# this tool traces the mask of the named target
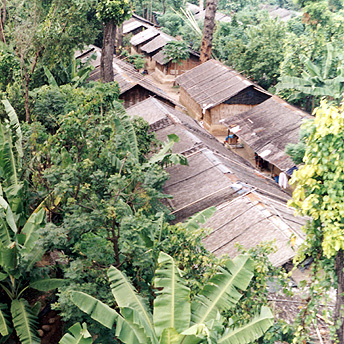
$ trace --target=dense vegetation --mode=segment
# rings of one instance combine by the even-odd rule
[[[57,310],[67,328],[73,324],[87,322],[92,338],[83,330],[85,343],[120,343],[119,322],[107,328],[78,308],[75,295],[90,295],[119,319],[119,313],[130,323],[138,303],[122,304],[121,293],[110,283],[119,280],[131,286],[132,297],[142,300],[147,315],[163,306],[161,289],[174,276],[187,303],[195,306],[202,297],[215,297],[208,290],[235,269],[233,261],[214,257],[203,247],[202,238],[207,230],[200,226],[215,210],[211,208],[182,224],[169,225],[171,217],[163,202],[169,196],[162,193],[163,185],[169,177],[163,168],[168,164],[188,164],[184,156],[170,153],[178,137],[171,135],[167,142],[159,142],[144,120],[127,116],[119,100],[119,89],[116,83],[86,83],[91,67],[73,59],[74,50],[86,44],[102,41],[102,18],[116,18],[118,26],[129,12],[128,8],[122,13],[117,1],[113,6],[115,13],[108,14],[107,1],[14,0],[1,2],[0,29],[0,97],[4,100],[0,110],[0,343],[37,343],[38,315],[50,307]],[[257,11],[260,1],[233,1],[229,3],[221,0],[218,9],[232,16],[231,23],[218,23],[215,33],[214,54],[268,89],[280,88],[283,96],[309,109],[316,105],[321,94],[337,102],[343,88],[341,51],[343,47],[342,3],[338,1],[300,1],[296,4],[289,1],[277,1],[273,4],[304,13],[285,24],[270,18],[265,11]],[[146,327],[152,342],[172,333],[178,341],[182,332],[196,342],[218,342],[234,328],[245,328],[254,315],[268,318],[260,330],[252,326],[249,339],[258,338],[270,323],[271,316],[267,307],[267,286],[269,277],[279,280],[282,285],[286,283],[283,273],[272,266],[267,257],[274,249],[271,243],[246,252],[236,261],[242,261],[244,278],[236,281],[231,301],[223,297],[224,306],[213,305],[211,311],[217,319],[206,327],[192,328],[190,320],[199,317],[204,310],[192,308],[193,312],[181,314],[184,325],[174,329]],[[183,1],[131,1],[139,14],[151,19],[154,13],[158,12],[158,19],[168,33],[181,36],[197,50],[200,45],[200,37],[196,30],[191,30],[188,22],[170,9],[179,10]],[[259,342],[292,341],[294,327],[277,321],[274,326]],[[181,49],[186,54],[185,43],[177,43],[166,47],[166,53],[176,64]],[[312,90],[320,88],[322,93],[307,93],[305,88],[298,90],[297,78],[307,81]],[[338,249],[324,250],[326,258],[334,256]],[[86,327],[75,325],[70,331],[74,335]],[[325,89],[335,90],[336,94],[323,93]],[[169,321],[169,311],[160,311]],[[306,150],[304,142],[302,156]]]

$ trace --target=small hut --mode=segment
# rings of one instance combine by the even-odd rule
[[[144,55],[146,59],[146,68],[149,69],[154,70],[156,64],[154,58],[153,60],[153,56],[165,46],[167,42],[173,41],[176,39],[175,38],[164,33],[160,31],[159,30],[159,35],[141,47],[140,50]]]
[[[207,222],[205,227],[214,229],[204,240],[206,248],[219,256],[224,253],[234,258],[238,253],[235,243],[239,242],[247,249],[254,247],[262,241],[276,240],[277,252],[269,256],[272,263],[277,266],[282,265],[294,257],[295,252],[289,243],[290,236],[295,236],[295,249],[301,244],[304,238],[301,228],[306,222],[305,218],[294,216],[293,211],[286,206],[289,196],[284,193],[272,179],[258,174],[246,161],[231,151],[226,150],[215,138],[206,131],[192,118],[162,103],[154,98],[149,98],[127,109],[127,113],[131,116],[139,115],[148,121],[151,129],[155,132],[159,140],[165,141],[170,134],[176,134],[180,139],[173,147],[173,152],[185,155],[188,160],[188,166],[175,165],[167,167],[170,177],[164,187],[164,192],[173,196],[172,200],[168,198],[165,203],[170,209],[175,218],[174,222],[184,221],[194,214],[211,206],[217,206],[217,211]]]
[[[247,111],[271,97],[268,92],[246,79],[239,73],[214,60],[210,60],[202,64],[177,77],[176,81],[180,86],[180,101],[188,110],[191,116],[198,120],[203,122],[204,127],[212,133],[216,135],[226,135],[228,129],[220,122],[230,117]]]
[[[159,88],[147,78],[136,70],[134,66],[114,56],[113,60],[114,76],[114,81],[117,81],[120,89],[120,98],[124,103],[124,107],[129,107],[151,96],[153,96],[160,100],[164,103],[172,106],[176,106],[180,108],[184,108],[180,104],[167,95],[164,91]],[[75,53],[76,58],[81,58],[83,62],[89,60],[95,69],[90,74],[89,81],[96,81],[100,80],[100,65],[101,49],[91,45],[85,51]],[[93,56],[97,57],[94,59],[90,58]]]
[[[151,27],[147,29],[142,31],[131,38],[130,42],[131,46],[131,53],[134,54],[141,53],[141,47],[147,43],[152,40],[160,34],[160,32],[156,29],[153,27]]]
[[[290,157],[285,153],[285,149],[288,143],[297,143],[299,139],[299,133],[300,127],[304,119],[310,119],[312,116],[292,106],[278,97],[274,96],[248,111],[228,118],[222,123],[238,136],[249,156],[254,161],[255,152],[262,161],[264,168],[268,170],[273,174],[279,175],[282,171],[287,172],[295,166]]]
[[[155,62],[155,77],[158,77],[160,81],[173,82],[177,76],[182,74],[192,69],[200,64],[200,59],[199,61],[200,54],[190,49],[189,52],[189,58],[186,60],[180,61],[180,63],[172,63],[172,59],[167,59],[162,50],[161,50],[152,57]]]

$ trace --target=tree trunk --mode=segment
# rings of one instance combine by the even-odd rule
[[[114,52],[115,42],[115,37],[116,27],[113,20],[104,24],[104,31],[103,42],[100,67],[101,71],[101,79],[104,83],[108,82],[112,82],[114,80],[113,63]]]
[[[122,51],[123,47],[123,23],[121,26],[117,27],[116,36],[116,55],[120,55]]]
[[[218,0],[207,0],[206,3],[205,15],[203,32],[203,36],[201,46],[201,52],[200,59],[201,63],[208,61],[211,57],[212,44],[214,27],[215,25],[215,17],[217,6]]]
[[[3,7],[4,8],[0,9],[0,38],[2,42],[6,44],[6,41],[4,33],[4,29],[6,18],[6,0],[3,0]]]
[[[31,119],[29,107],[29,86],[30,78],[28,74],[29,73],[25,73],[25,83],[24,98],[25,110],[26,118],[26,122],[29,123],[30,123]]]
[[[337,279],[336,303],[335,307],[334,318],[336,326],[338,326],[336,332],[338,342],[337,340],[332,343],[344,344],[344,323],[343,318],[344,292],[344,274],[343,270],[344,266],[344,261],[343,252],[341,249],[337,254],[335,260],[335,267]]]

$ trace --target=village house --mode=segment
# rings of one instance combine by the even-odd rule
[[[131,50],[131,54],[137,54],[141,53],[141,47],[159,35],[160,33],[156,28],[152,27],[142,31],[135,35],[130,39]]]
[[[172,106],[176,106],[183,108],[180,104],[170,97],[162,90],[159,88],[152,82],[136,70],[134,66],[114,56],[113,60],[114,76],[114,81],[117,81],[120,89],[120,95],[119,97],[123,102],[124,107],[126,108],[151,96],[153,96],[165,103]],[[89,61],[90,64],[93,65],[94,69],[90,74],[89,81],[96,81],[100,80],[100,67],[101,49],[95,46],[90,45],[85,51],[75,53],[75,58],[79,58],[84,62]]]
[[[192,117],[201,122],[208,131],[215,135],[227,135],[227,128],[222,124],[222,120],[249,110],[271,97],[269,93],[260,87],[252,83],[237,72],[214,60],[210,60],[177,77],[176,82],[180,87],[180,102],[185,106]]]
[[[143,53],[146,60],[146,69],[150,70],[154,70],[156,65],[156,63],[153,57],[155,54],[162,50],[165,45],[169,42],[177,40],[175,38],[160,31],[159,30],[159,35],[147,43],[143,45],[140,49],[140,52]]]
[[[159,81],[163,83],[166,82],[174,82],[175,78],[179,75],[183,74],[187,71],[192,69],[200,64],[200,59],[199,61],[200,53],[196,52],[189,48],[189,58],[186,60],[180,61],[177,63],[172,62],[172,58],[167,58],[164,54],[162,50],[161,50],[151,58],[155,61],[155,72],[154,77]]]
[[[238,136],[250,160],[254,161],[258,159],[259,167],[269,171],[271,175],[279,175],[284,171],[287,175],[291,175],[295,165],[289,156],[285,153],[285,149],[288,143],[297,143],[299,139],[299,133],[300,127],[304,119],[310,119],[312,116],[292,106],[278,97],[274,96],[246,112],[229,117],[222,122],[231,132]]]
[[[189,166],[170,166],[166,169],[170,176],[163,189],[166,194],[172,195],[173,199],[167,199],[165,203],[170,209],[175,218],[174,222],[182,222],[198,212],[206,209],[211,206],[217,206],[215,214],[205,224],[213,230],[204,239],[205,247],[218,256],[225,253],[233,258],[239,253],[234,243],[240,243],[246,249],[252,248],[263,241],[275,240],[277,251],[268,257],[275,266],[280,266],[291,260],[295,254],[295,249],[304,241],[304,235],[301,228],[306,222],[305,218],[294,216],[293,210],[288,208],[286,204],[289,197],[272,179],[260,174],[245,160],[226,148],[204,129],[192,118],[162,103],[154,98],[149,98],[127,109],[127,113],[131,116],[140,116],[147,120],[159,139],[165,142],[169,134],[175,134],[181,139],[173,146],[173,152],[183,154],[187,157]],[[294,236],[294,248],[290,244],[290,239]]]
[[[191,69],[200,64],[199,58],[200,54],[190,49],[189,52],[189,58],[176,65],[170,61],[172,59],[166,59],[163,52],[164,47],[168,42],[175,41],[177,39],[157,29],[151,28],[139,33],[131,38],[130,42],[131,46],[131,53],[134,54],[139,53],[143,54],[146,61],[145,67],[149,72],[154,72],[154,76],[158,81],[163,83],[168,82],[173,82],[176,76],[181,74]]]
[[[133,13],[131,18],[127,20],[123,23],[123,35],[127,35],[130,34],[135,35],[142,31],[151,27],[155,26],[153,23]]]

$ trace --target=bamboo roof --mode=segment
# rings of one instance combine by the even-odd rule
[[[143,28],[147,28],[151,27],[147,24],[132,17],[133,18],[131,18],[123,23],[123,34],[127,34],[137,29],[143,27]]]
[[[285,148],[288,143],[297,143],[299,139],[299,132],[303,119],[313,118],[310,115],[290,105],[276,96],[274,96],[258,105],[250,110],[231,117],[222,122],[229,128],[233,128],[237,136],[241,139],[260,156],[283,171],[290,169],[295,165],[289,156],[285,152]]]
[[[168,35],[163,33],[160,31],[159,35],[141,47],[141,51],[148,53],[148,54],[156,51],[164,47],[166,44],[168,42],[176,40],[174,37]]]
[[[300,227],[307,222],[305,218],[295,217],[292,210],[287,208],[286,201],[290,198],[274,181],[261,174],[242,158],[226,148],[198,124],[194,119],[154,98],[149,98],[128,108],[127,113],[131,116],[139,115],[148,121],[160,141],[165,141],[170,134],[176,134],[180,140],[173,146],[173,152],[183,154],[188,158],[189,166],[176,165],[167,167],[170,177],[164,187],[164,192],[174,198],[165,202],[175,216],[175,222],[183,221],[194,214],[209,207],[214,205],[218,207],[216,214],[207,222],[207,227],[211,227],[215,230],[204,241],[207,248],[217,254],[227,253],[233,258],[237,253],[234,243],[238,241],[247,248],[253,247],[261,241],[275,239],[279,251],[270,257],[273,264],[280,265],[294,256],[294,251],[287,245],[291,234],[295,235],[297,246],[304,239]],[[236,218],[240,212],[241,219]]]
[[[177,77],[176,82],[185,89],[191,98],[204,109],[209,109],[227,101],[242,91],[250,87],[263,94],[268,94],[265,90],[254,84],[237,72],[214,60],[209,60]]]
[[[131,38],[130,43],[131,45],[136,46],[140,44],[142,44],[152,39],[160,34],[160,32],[156,29],[153,27],[151,27],[135,35]]]
[[[120,89],[120,95],[121,95],[130,90],[136,86],[141,87],[162,98],[168,101],[172,104],[182,107],[180,104],[170,97],[162,90],[156,86],[153,82],[137,71],[134,66],[114,56],[113,60],[114,76],[114,81],[117,81]],[[95,46],[91,45],[85,51],[81,52],[77,52],[76,58],[81,58],[85,62],[89,59],[91,64],[96,68],[90,73],[89,81],[96,81],[100,80],[100,65],[101,49]],[[92,61],[91,56],[95,55],[96,59]]]

